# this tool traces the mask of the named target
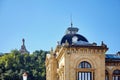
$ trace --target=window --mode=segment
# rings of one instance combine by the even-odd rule
[[[92,73],[90,72],[79,72],[79,76],[78,74],[79,77],[78,80],[92,80]]]
[[[92,73],[90,69],[91,68],[92,68],[90,63],[89,63],[85,61],[84,61],[80,63],[78,67],[80,70],[78,73],[78,80],[92,80]],[[89,69],[89,70],[88,71],[88,69]]]
[[[89,62],[84,61],[80,63],[79,68],[91,68],[91,64],[87,63]]]
[[[113,75],[113,80],[120,80],[120,70],[114,70]]]

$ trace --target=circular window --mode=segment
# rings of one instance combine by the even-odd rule
[[[77,42],[78,41],[78,37],[77,36],[73,36],[72,41],[73,42]]]

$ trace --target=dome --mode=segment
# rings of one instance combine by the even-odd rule
[[[67,41],[69,45],[91,45],[85,37],[77,33],[79,30],[77,27],[73,27],[72,21],[71,23],[71,27],[68,27],[66,31],[66,33],[61,40],[61,43],[59,44],[64,45],[66,42]]]
[[[88,43],[88,40],[83,36],[79,34],[66,34],[66,36],[65,34],[61,40],[61,45],[65,43],[67,41],[71,46],[73,42],[74,43],[75,43],[79,41],[86,42]]]

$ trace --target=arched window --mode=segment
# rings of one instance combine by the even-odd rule
[[[85,61],[84,61],[79,64],[79,68],[91,68],[91,64]]]
[[[78,72],[78,80],[93,80],[92,75],[93,75],[90,69],[91,68],[92,68],[90,63],[86,62],[88,61],[84,61],[80,63],[78,67],[79,71]]]
[[[107,70],[105,70],[105,80],[109,80],[109,75]]]
[[[113,73],[113,80],[120,80],[120,70],[114,70]]]

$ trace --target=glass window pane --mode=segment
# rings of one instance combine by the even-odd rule
[[[106,77],[105,75],[105,80],[109,80],[107,75]]]
[[[119,78],[120,72],[120,70],[114,70],[113,75],[113,80],[120,80]]]
[[[79,77],[78,75],[78,80],[92,80],[92,73],[90,72],[80,72],[78,73]]]
[[[84,80],[84,71],[82,74],[82,80]]]
[[[79,72],[79,77],[78,75],[79,79],[77,80],[81,80],[81,72]]]
[[[90,75],[88,71],[88,80],[90,80]]]
[[[118,76],[116,76],[116,80],[118,80]]]
[[[91,64],[87,63],[89,62],[84,61],[79,64],[79,68],[91,68]]]
[[[120,70],[114,70],[113,75],[120,75]]]
[[[87,71],[85,74],[85,80],[87,80],[88,76],[87,75]]]

